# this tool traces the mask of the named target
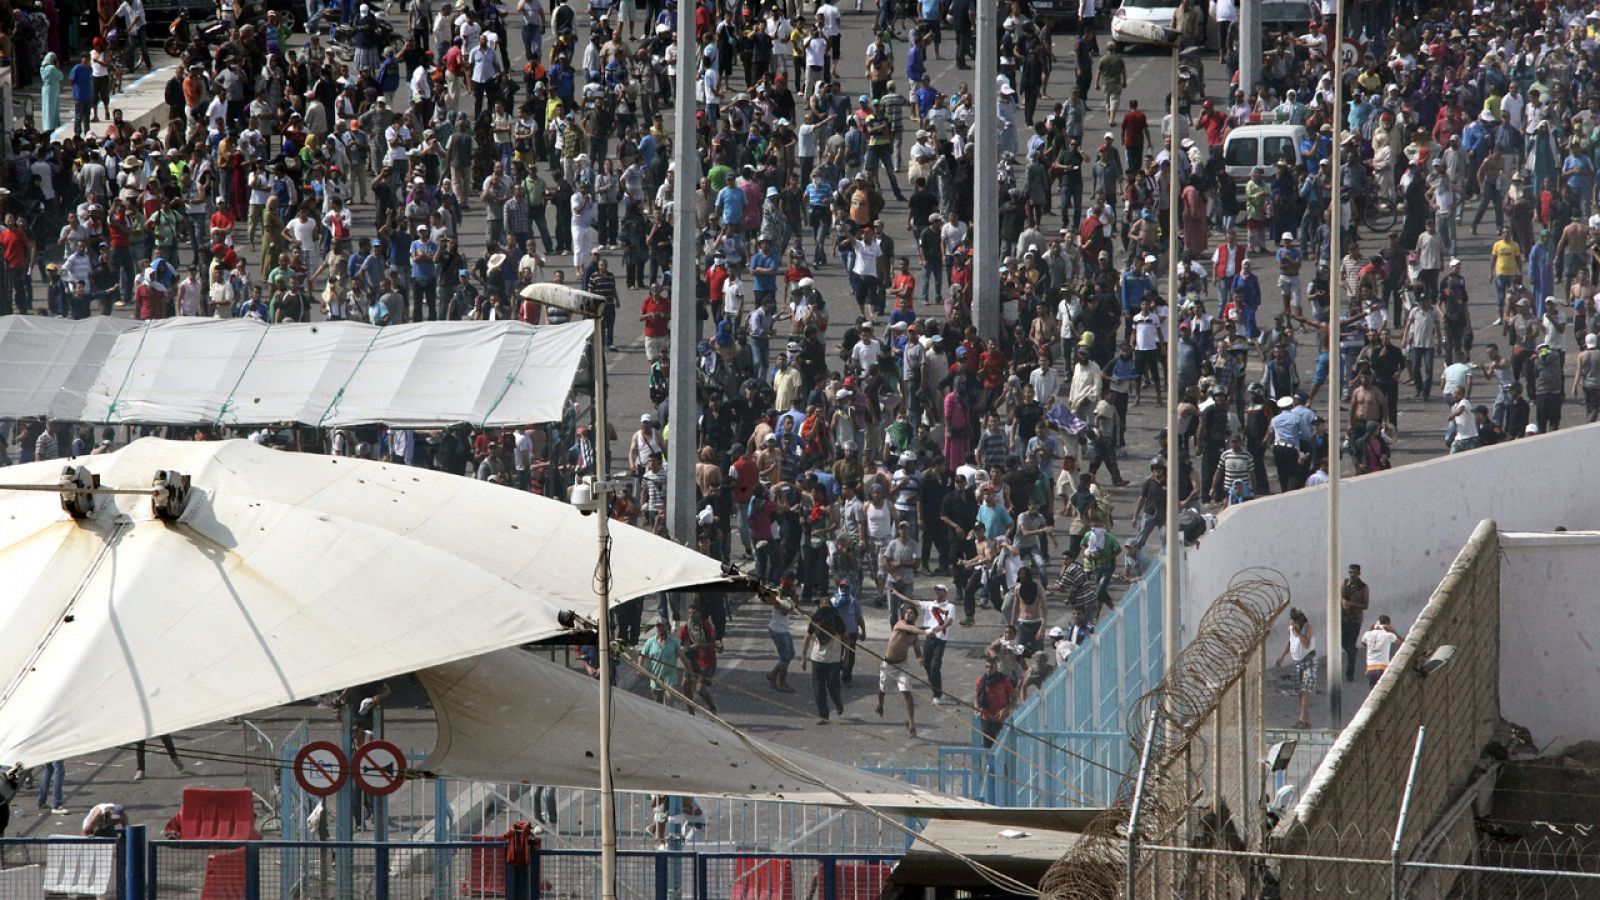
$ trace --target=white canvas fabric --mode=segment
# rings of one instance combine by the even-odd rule
[[[382,423],[397,427],[427,427],[465,421],[479,427],[557,421],[594,327],[589,319],[538,328],[515,322],[432,322],[383,327],[347,322],[269,325],[245,319],[175,318],[146,323],[98,316],[79,321],[22,316],[0,317],[0,418],[45,416],[70,422],[245,425],[290,422],[319,426]]]
[[[54,492],[0,491],[0,690],[0,760],[34,766],[557,635],[561,610],[597,614],[592,577],[598,553],[594,521],[564,503],[458,476],[369,461],[273,451],[246,441],[184,442],[143,439],[114,453],[79,459],[109,487],[147,487],[158,469],[187,473],[193,484],[189,508],[175,525],[157,520],[147,495],[99,495],[92,518],[72,520]],[[658,591],[716,583],[727,589],[720,562],[639,529],[613,524],[613,604]],[[0,482],[55,485],[64,463],[53,461],[6,468]]]

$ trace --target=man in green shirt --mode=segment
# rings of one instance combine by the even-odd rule
[[[1107,51],[1100,59],[1097,69],[1097,86],[1105,92],[1107,100],[1107,129],[1115,126],[1121,94],[1126,83],[1126,69],[1125,62],[1119,51],[1116,43],[1112,42]]]
[[[668,621],[663,617],[656,621],[654,633],[649,636],[640,647],[639,653],[651,681],[650,689],[652,697],[657,703],[668,704],[667,693],[669,688],[676,689],[680,682],[682,673],[687,667],[681,642],[671,630]]]

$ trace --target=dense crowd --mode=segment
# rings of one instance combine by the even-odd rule
[[[975,0],[883,0],[859,19],[829,1],[698,2],[694,59],[677,58],[675,3],[413,2],[387,13],[366,4],[310,5],[315,41],[293,36],[293,17],[226,7],[222,33],[188,42],[166,88],[162,125],[132,128],[101,95],[108,46],[65,68],[42,58],[43,119],[13,134],[0,313],[242,316],[271,323],[339,319],[385,324],[442,319],[565,321],[520,292],[528,283],[559,280],[605,297],[604,334],[614,349],[617,316],[639,317],[649,364],[649,408],[612,460],[601,460],[574,403],[561,422],[500,432],[351,429],[332,434],[326,448],[469,474],[560,498],[572,480],[616,464],[637,484],[614,504],[618,519],[665,531],[670,304],[694,302],[702,325],[695,376],[698,546],[816,604],[801,657],[850,672],[846,648],[865,635],[861,599],[888,607],[889,666],[949,635],[914,579],[938,572],[964,625],[985,605],[1002,611],[1021,661],[1047,649],[1053,627],[1089,628],[1165,521],[1166,485],[1175,478],[1190,539],[1217,507],[1321,482],[1341,456],[1360,474],[1388,467],[1402,389],[1446,402],[1414,428],[1441,430],[1452,453],[1559,427],[1569,394],[1600,416],[1596,162],[1600,160],[1600,14],[1573,3],[1361,4],[1346,26],[1362,47],[1336,111],[1326,61],[1331,15],[1272,40],[1251,95],[1185,90],[1177,123],[1128,99],[1130,59],[1089,22],[1077,34],[1056,35],[1020,0],[1000,14],[999,72],[970,74]],[[986,338],[974,326],[973,185],[998,178],[1000,245],[999,334]],[[695,77],[695,234],[673,234],[672,81]],[[1295,155],[1231,176],[1224,151],[1230,130],[1267,121],[1304,127]],[[1179,452],[1125,472],[1129,415],[1142,404],[1178,403]],[[1238,69],[1232,5],[1183,2],[1172,19],[1186,42],[1203,45],[1216,18],[1224,69]],[[723,621],[668,609],[698,673],[712,672]],[[1458,258],[1492,212],[1492,285],[1467,279]],[[1344,254],[1334,260],[1328,214],[1333,143],[1343,146]],[[695,296],[671,297],[674,241],[693,242]],[[1311,404],[1331,390],[1348,402],[1348,432],[1331,436]],[[12,432],[25,457],[50,458],[58,439],[40,422]],[[974,171],[973,130],[998,130],[1000,171]],[[872,20],[865,54],[842,54],[844,30]],[[1392,233],[1364,227],[1369,205],[1398,209]],[[1140,481],[1131,516],[1119,517],[1110,489]],[[72,133],[64,133],[51,86],[72,92]],[[996,95],[998,120],[975,123],[974,95]],[[461,227],[482,215],[486,242],[464,247]],[[1167,321],[1176,316],[1177,370],[1165,369]],[[784,686],[793,643],[774,619]],[[1168,230],[1178,230],[1180,259],[1166,259]],[[1170,159],[1164,138],[1176,126],[1182,153]],[[831,688],[822,678],[816,702],[826,718]],[[879,685],[908,689],[889,668]]]

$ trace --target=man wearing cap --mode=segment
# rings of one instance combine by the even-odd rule
[[[1284,231],[1280,238],[1280,246],[1275,254],[1279,268],[1278,284],[1285,314],[1302,311],[1303,306],[1303,292],[1300,280],[1300,269],[1303,261],[1303,257],[1292,232]]]
[[[1278,405],[1281,411],[1271,422],[1273,441],[1272,452],[1281,494],[1304,485],[1305,472],[1315,434],[1313,427],[1314,413],[1306,404],[1304,393],[1296,393],[1293,397],[1285,396],[1279,398]]]

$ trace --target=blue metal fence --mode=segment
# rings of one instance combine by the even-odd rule
[[[1114,610],[1099,620],[1096,634],[1069,657],[1028,700],[1018,706],[996,740],[991,759],[992,772],[981,799],[1002,806],[1098,806],[1111,804],[1123,773],[1135,765],[1125,726],[1126,709],[1160,680],[1163,670],[1162,564],[1157,560],[1124,594]]]
[[[1047,807],[1092,807],[1112,804],[1124,773],[1134,767],[1135,757],[1125,726],[1125,716],[1132,703],[1158,683],[1164,672],[1162,563],[1155,560],[1139,580],[1128,588],[1114,610],[1099,621],[1096,633],[1047,678],[1041,688],[1016,708],[991,749],[982,747],[977,720],[972,726],[973,747],[941,747],[937,767],[911,768],[873,766],[867,770],[947,793],[1000,806]]]
[[[426,843],[412,842],[267,841],[239,842],[147,840],[143,827],[134,827],[121,839],[44,838],[0,840],[0,896],[102,896],[119,900],[165,900],[200,897],[251,900],[336,895],[382,900],[448,896],[529,900],[599,896],[599,851],[538,849],[518,865],[508,859],[509,843],[497,838]],[[880,896],[899,855],[871,854],[621,851],[617,864],[621,896],[659,900],[723,900],[730,897],[807,897],[816,900],[847,900]],[[292,895],[280,894],[277,872],[302,856],[314,860],[311,879]]]

